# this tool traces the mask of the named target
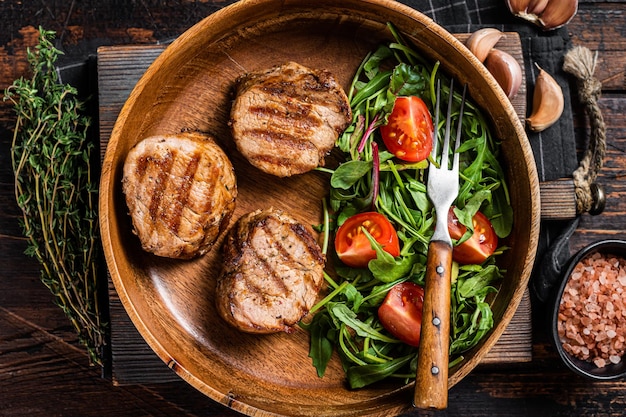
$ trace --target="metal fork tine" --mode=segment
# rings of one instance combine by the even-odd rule
[[[444,170],[448,168],[449,153],[450,147],[450,130],[452,110],[453,96],[454,79],[451,77],[449,93],[449,97],[446,116],[446,125],[444,137],[443,150],[442,150],[440,166]]]
[[[461,138],[462,132],[462,123],[464,112],[465,100],[467,88],[467,84],[465,84],[463,88],[462,97],[459,110],[457,132],[455,142],[453,158],[453,164],[452,169],[458,172],[459,166],[459,155],[457,151],[460,145]]]
[[[440,100],[441,84],[441,80],[437,78],[436,95],[436,99],[435,106],[433,110],[435,118],[434,122],[433,145],[431,153],[431,158],[436,161],[436,158],[438,154],[439,145],[439,141],[437,136],[439,122],[440,110]]]

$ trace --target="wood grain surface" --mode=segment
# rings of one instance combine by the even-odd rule
[[[0,101],[0,322],[0,416],[232,416],[238,414],[214,402],[182,382],[117,386],[102,378],[99,369],[89,368],[87,358],[60,310],[52,302],[52,297],[39,281],[37,263],[23,254],[25,246],[17,221],[20,213],[14,203],[10,157],[10,146],[14,117],[6,102]],[[40,24],[61,34],[67,60],[78,57],[94,56],[98,46],[136,44],[151,45],[168,41],[226,3],[219,1],[194,1],[102,2],[95,0],[43,0],[39,2],[0,1],[0,89],[4,89],[16,78],[25,74],[25,48],[36,43],[36,28]],[[533,305],[533,360],[529,363],[484,365],[478,368],[451,389],[449,407],[445,415],[502,416],[621,416],[626,405],[624,381],[592,383],[574,376],[559,363],[543,329],[544,317],[541,306]],[[580,1],[579,13],[568,26],[574,44],[586,46],[599,53],[597,75],[604,85],[600,105],[606,121],[608,146],[605,166],[598,178],[608,197],[606,212],[598,216],[582,215],[578,230],[570,240],[572,252],[594,241],[608,237],[626,238],[626,181],[626,117],[626,32],[626,1]],[[576,132],[580,149],[584,148],[588,129],[585,116],[580,111],[576,120]]]

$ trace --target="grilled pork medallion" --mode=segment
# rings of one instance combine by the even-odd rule
[[[156,255],[171,258],[189,259],[207,252],[227,225],[234,209],[237,190],[234,170],[227,156],[211,137],[199,133],[189,132],[178,135],[154,136],[140,141],[128,154],[123,169],[123,190],[132,220],[134,231],[140,239],[143,249]]]
[[[229,323],[240,330],[250,333],[273,333],[283,331],[289,333],[293,331],[293,326],[306,315],[315,302],[323,280],[323,270],[325,259],[310,230],[288,215],[277,209],[256,210],[243,216],[228,233],[224,245],[224,264],[222,274],[218,281],[216,291],[216,306],[222,317]]]
[[[232,108],[230,124],[237,147],[244,157],[254,166],[265,172],[281,177],[304,173],[324,164],[324,157],[333,147],[337,138],[351,122],[351,109],[345,93],[342,88],[328,71],[310,69],[293,62],[264,71],[249,73],[241,78],[238,83],[235,100]]]

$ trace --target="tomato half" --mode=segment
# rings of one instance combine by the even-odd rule
[[[395,101],[393,109],[388,119],[388,123],[380,127],[381,136],[387,149],[399,159],[411,162],[417,162],[426,159],[431,152],[433,144],[433,137],[434,131],[432,119],[428,109],[423,100],[415,96],[409,96],[407,97],[397,97]]]
[[[419,345],[421,333],[422,311],[424,296],[424,289],[420,286],[412,282],[402,282],[391,288],[378,310],[378,316],[382,326],[395,337],[405,343],[416,347]]]
[[[453,252],[453,259],[457,262],[463,264],[479,264],[483,262],[494,253],[498,243],[498,238],[489,219],[482,212],[477,212],[474,216],[472,220],[474,230],[471,237],[460,245],[454,247]],[[448,228],[451,238],[456,239],[460,239],[465,233],[467,229],[463,224],[461,224],[451,208],[448,214]]]
[[[335,248],[338,255],[342,262],[351,267],[360,268],[366,267],[369,261],[376,258],[376,252],[371,248],[371,244],[367,237],[363,232],[362,227],[382,246],[385,251],[395,257],[399,256],[400,251],[397,233],[393,226],[385,216],[376,212],[363,212],[350,217],[341,225],[337,231],[335,238]]]

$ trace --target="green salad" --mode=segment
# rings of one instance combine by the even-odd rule
[[[352,123],[339,138],[336,144],[346,158],[336,169],[319,168],[330,174],[330,195],[323,203],[325,222],[319,227],[325,238],[323,248],[328,260],[325,276],[328,287],[327,296],[311,309],[312,321],[300,324],[311,333],[310,356],[319,376],[323,376],[334,350],[341,359],[350,387],[357,388],[391,377],[407,381],[415,377],[421,320],[421,306],[428,244],[434,228],[434,209],[426,193],[426,175],[434,130],[439,138],[445,117],[439,117],[439,126],[433,126],[435,111],[444,116],[446,110],[435,109],[437,83],[441,83],[441,103],[447,103],[450,94],[449,79],[439,68],[439,63],[428,62],[407,44],[393,26],[388,26],[395,40],[370,53],[362,62],[347,93],[353,113]],[[492,135],[486,120],[477,107],[468,99],[463,116],[459,194],[449,215],[449,228],[455,246],[451,298],[450,367],[463,360],[463,353],[475,346],[494,325],[488,296],[497,291],[495,284],[506,272],[497,266],[496,257],[508,248],[498,245],[498,240],[508,236],[512,228],[512,210],[503,171],[498,161],[499,143]],[[457,110],[462,96],[453,93]]]

